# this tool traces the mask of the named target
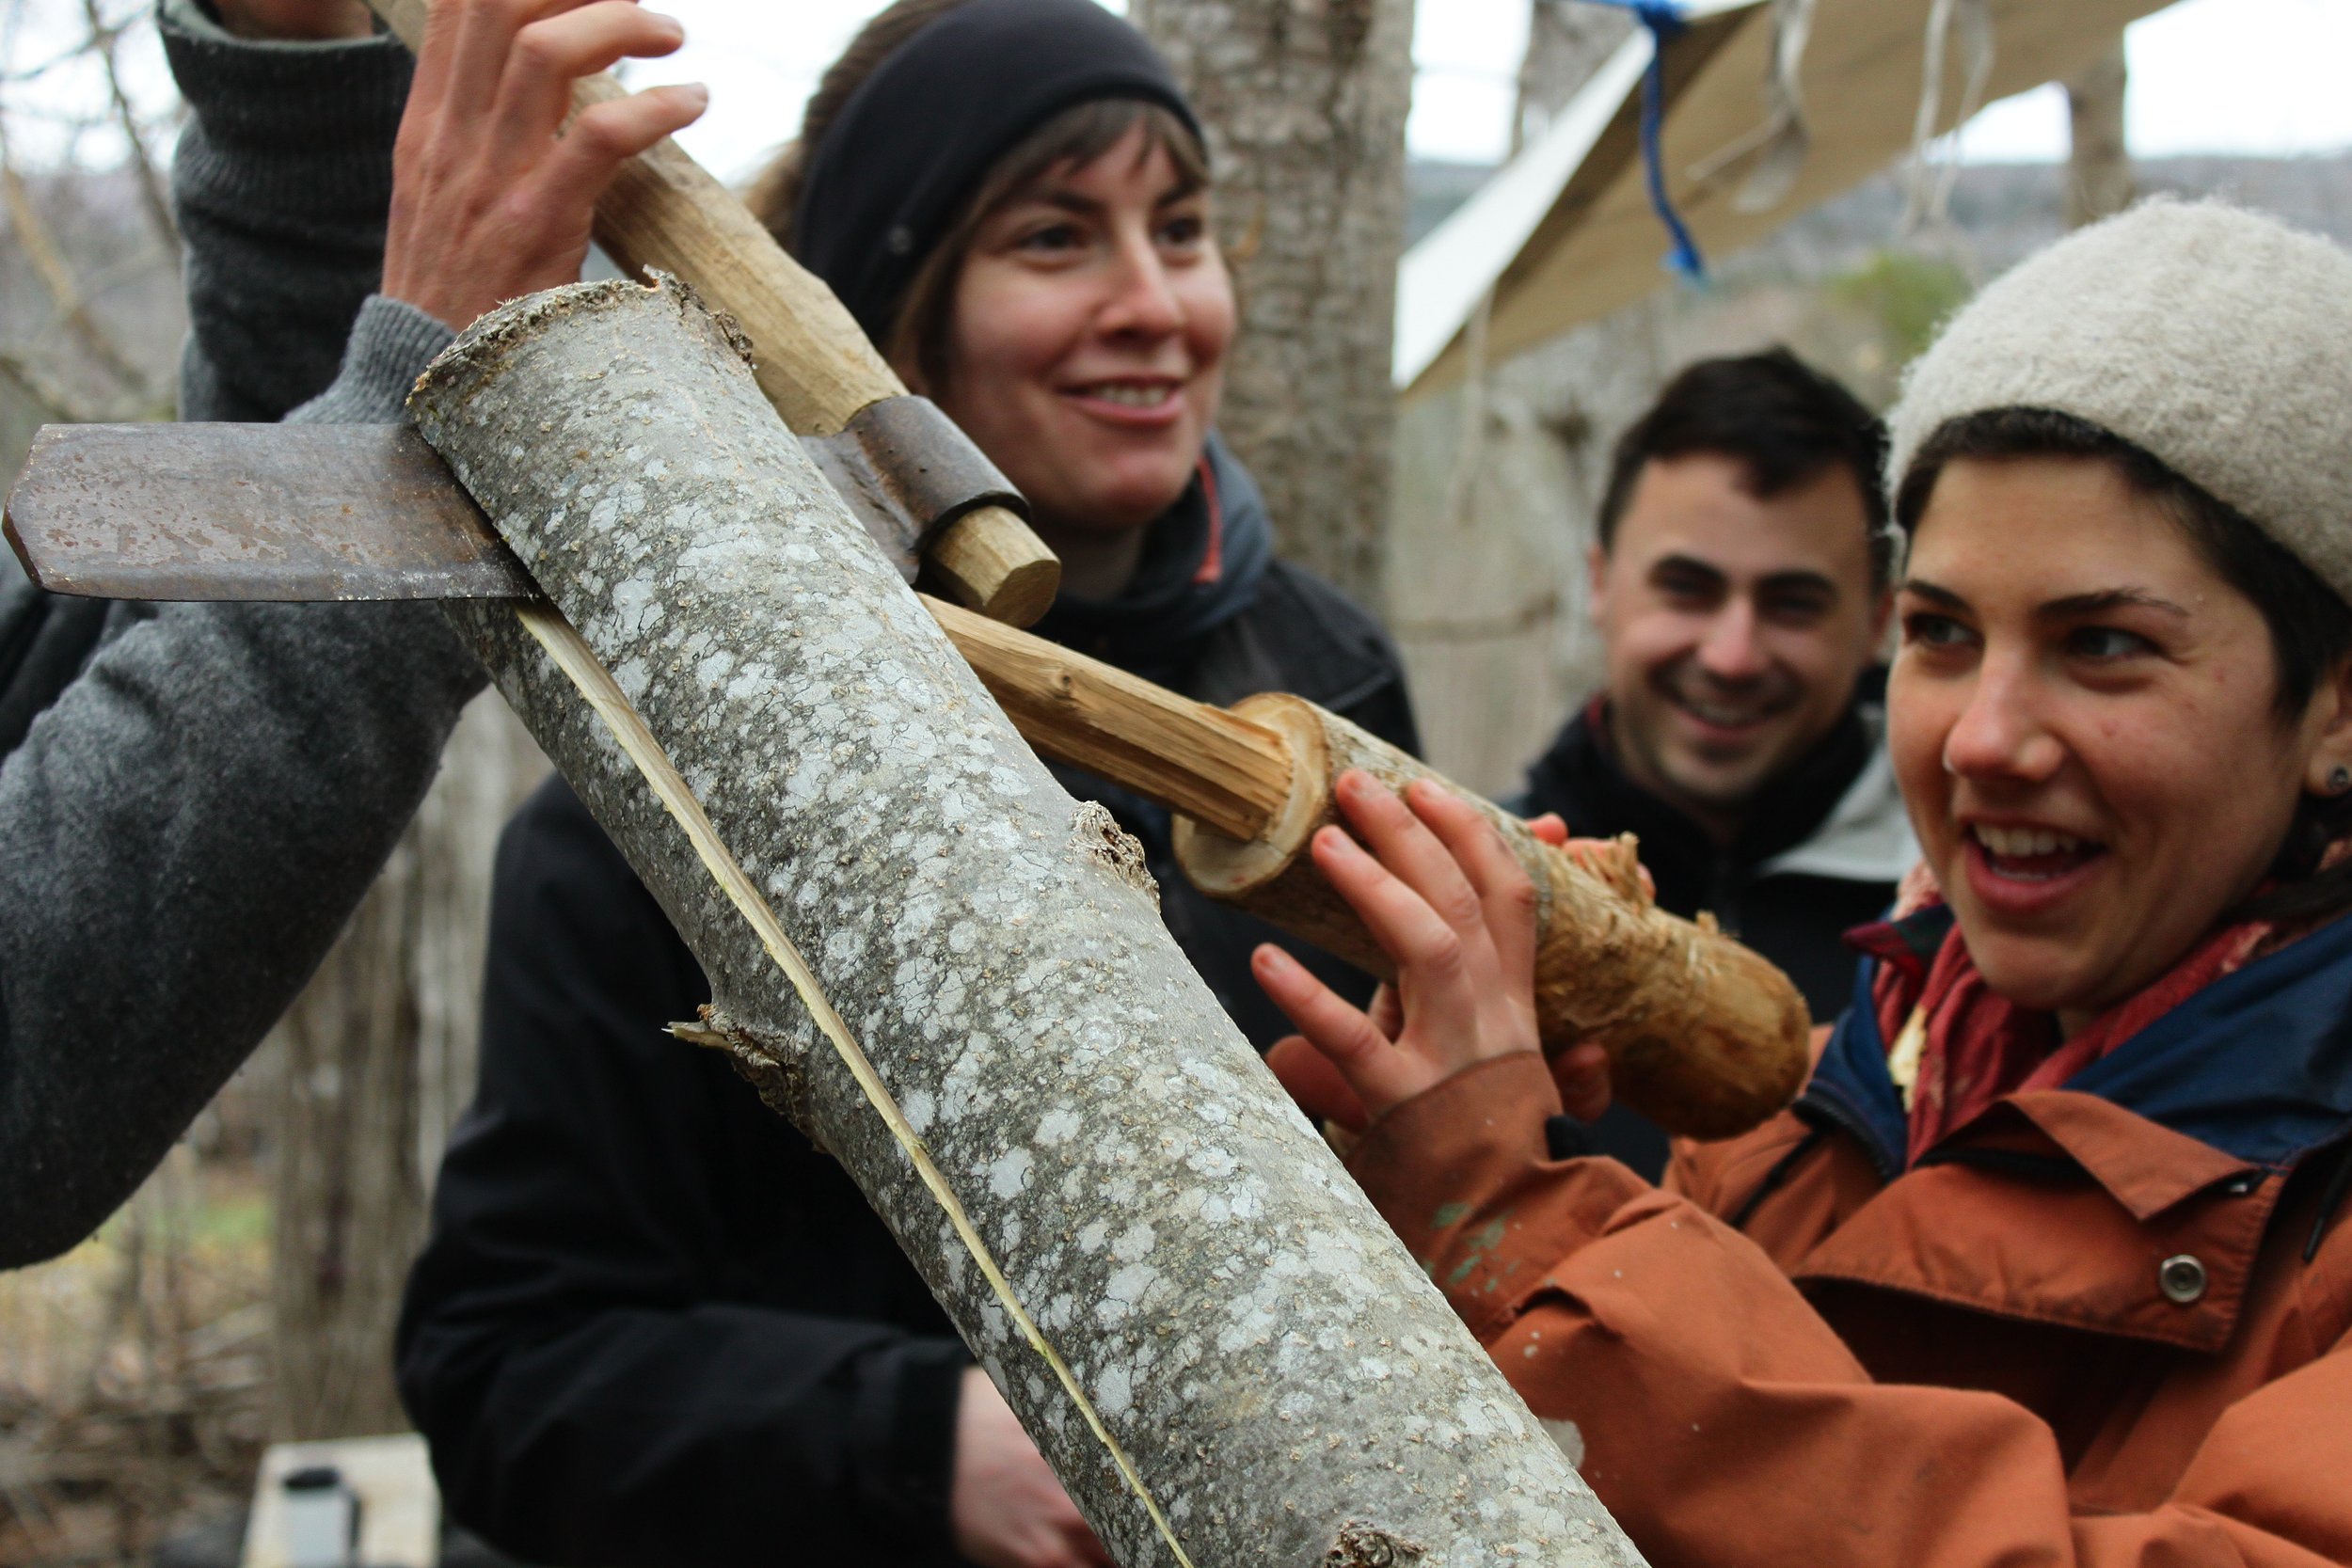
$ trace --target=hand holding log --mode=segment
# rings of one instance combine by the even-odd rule
[[[1709,918],[1694,924],[1656,909],[1642,882],[1632,843],[1625,839],[1593,870],[1536,838],[1522,821],[1443,780],[1426,766],[1338,717],[1295,696],[1263,693],[1231,710],[1279,736],[1292,762],[1289,791],[1280,810],[1258,837],[1243,842],[1180,817],[1174,836],[1179,862],[1197,885],[1376,974],[1392,969],[1358,917],[1314,867],[1308,847],[1317,830],[1339,821],[1332,785],[1349,768],[1362,768],[1399,791],[1416,779],[1430,778],[1467,799],[1493,822],[1534,882],[1539,905],[1535,991],[1539,1030],[1548,1054],[1588,1040],[1609,1053],[1613,1091],[1629,1105],[1677,1133],[1717,1138],[1746,1130],[1788,1102],[1804,1076],[1809,1018],[1787,976],[1753,951],[1719,934]]]
[[[687,281],[708,305],[732,316],[751,343],[758,386],[792,429],[803,436],[834,436],[867,406],[908,390],[828,288],[791,259],[735,196],[666,136],[619,166],[595,209],[595,238],[623,269],[635,276],[655,267]],[[1059,582],[1059,562],[1021,518],[1002,507],[984,505],[945,525],[924,546],[925,578],[939,591],[993,619],[1026,626],[1049,607]],[[376,13],[414,52],[424,53],[428,0],[367,0]],[[577,80],[570,95],[573,114],[630,96],[609,72]],[[437,0],[453,12],[463,0]]]
[[[1046,755],[1093,772],[1176,811],[1175,847],[1180,864],[1197,886],[1377,974],[1391,968],[1353,911],[1326,884],[1308,849],[1315,831],[1337,820],[1332,784],[1349,768],[1361,768],[1396,788],[1427,777],[1470,799],[1494,822],[1536,884],[1540,906],[1535,1002],[1545,1049],[1553,1054],[1589,1039],[1610,1053],[1613,1092],[1671,1132],[1721,1138],[1752,1127],[1786,1104],[1802,1083],[1807,1061],[1808,1013],[1793,986],[1773,965],[1713,928],[1658,911],[1644,885],[1629,840],[1588,868],[1535,838],[1523,822],[1445,781],[1424,765],[1303,699],[1276,693],[1249,698],[1228,711],[1190,700],[1055,645],[935,602],[929,607],[1030,743]]]

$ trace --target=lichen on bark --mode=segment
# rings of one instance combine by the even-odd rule
[[[705,968],[728,1027],[778,1064],[804,1126],[857,1180],[1121,1564],[1319,1563],[1349,1527],[1422,1545],[1422,1564],[1636,1562],[1639,1559],[1192,974],[1097,819],[1060,790],[779,423],[724,335],[681,289],[609,282],[560,291],[498,312],[460,339],[419,385],[415,416],[642,716],[847,1029],[832,1041],[599,720],[509,610],[458,609],[506,693],[672,917]]]

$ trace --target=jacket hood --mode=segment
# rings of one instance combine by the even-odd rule
[[[1801,844],[1764,862],[1759,875],[1808,875],[1843,880],[1899,882],[1920,858],[1920,850],[1883,742],[1883,708],[1875,705],[1863,707],[1862,718],[1871,732],[1872,745],[1860,771],[1813,834]]]
[[[2079,1071],[2063,1089],[2093,1096],[2247,1163],[2277,1170],[2290,1167],[2304,1154],[2352,1134],[2352,919],[2341,918],[2214,981]],[[1859,965],[1852,1002],[1836,1027],[1796,1110],[1808,1119],[1836,1126],[1859,1139],[1883,1175],[1890,1179],[1904,1167],[1909,1118],[1887,1065],[1887,1035],[1873,1001],[1880,969],[1898,955],[1932,957],[1956,922],[1948,906],[1937,904],[1875,930],[1877,956]]]
[[[1189,667],[1204,638],[1251,606],[1273,557],[1273,533],[1261,493],[1248,472],[1214,430],[1208,436],[1194,481],[1169,510],[1151,523],[1136,577],[1123,593],[1108,600],[1089,600],[1064,594],[1032,629],[1040,636],[1166,685],[1173,673]]]

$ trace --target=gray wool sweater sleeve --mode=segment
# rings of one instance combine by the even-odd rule
[[[87,607],[39,594],[18,580],[0,593],[0,714],[33,713],[0,772],[0,1268],[53,1257],[84,1237],[130,1194],[307,981],[416,810],[459,709],[483,685],[482,672],[432,605],[119,605],[89,620]],[[379,273],[390,138],[406,86],[407,57],[389,41],[319,49],[237,44],[168,0],[166,42],[192,112],[173,176],[187,242],[193,326],[183,373],[184,417],[269,420],[307,398],[292,418],[309,420],[395,420],[407,384],[451,333],[408,307],[367,297]]]

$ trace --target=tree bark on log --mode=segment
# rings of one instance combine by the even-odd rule
[[[1218,225],[1240,286],[1241,320],[1218,424],[1260,483],[1284,556],[1314,570],[1367,604],[1378,604],[1386,561],[1395,402],[1391,383],[1395,273],[1405,235],[1405,124],[1411,99],[1414,0],[1133,0],[1129,15],[1168,58],[1203,122],[1216,168]]]
[[[997,1382],[1096,1530],[1121,1564],[1623,1563],[1640,1559],[1232,1026],[1161,926],[1141,858],[1102,810],[1065,796],[767,408],[734,341],[678,289],[596,283],[531,297],[476,323],[421,382],[412,411],[579,634],[491,605],[459,606],[502,689],[675,920],[714,985],[709,1034],[726,1041],[771,1097],[850,1171]],[[657,805],[639,768],[675,768],[693,795]],[[601,717],[556,663],[563,649],[590,688],[610,669]]]

